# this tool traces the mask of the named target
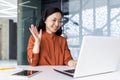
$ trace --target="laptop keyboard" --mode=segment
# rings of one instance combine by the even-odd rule
[[[74,73],[75,71],[75,69],[71,69],[69,70],[63,70],[66,72],[70,73]]]

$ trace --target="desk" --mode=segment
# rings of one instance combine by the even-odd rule
[[[57,72],[52,69],[55,68],[71,68],[67,66],[39,66],[35,67],[27,66],[17,66],[16,69],[12,70],[9,70],[5,71],[7,70],[0,71],[0,80],[120,80],[120,71],[112,73],[105,74],[94,76],[87,77],[76,79],[73,78]],[[24,69],[29,69],[38,70],[42,71],[42,72],[38,74],[33,76],[30,78],[22,79],[18,77],[12,78],[14,77],[11,77],[12,74],[21,70],[23,70]]]

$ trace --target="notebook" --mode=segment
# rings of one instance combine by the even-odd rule
[[[76,70],[72,69],[72,72],[66,69],[63,70],[55,69],[54,70],[61,73],[66,74],[75,78],[80,77],[84,77],[97,75],[113,72],[117,70],[117,67],[120,61],[120,38],[111,37],[95,36],[84,36],[83,39],[79,55],[77,62],[77,64],[75,69]]]

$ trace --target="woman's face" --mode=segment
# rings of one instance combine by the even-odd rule
[[[55,13],[54,13],[47,17],[46,22],[45,20],[46,27],[46,31],[51,34],[57,32],[55,31],[59,30],[60,26],[61,28],[62,23],[61,19],[62,21],[62,17],[61,13],[57,12]]]

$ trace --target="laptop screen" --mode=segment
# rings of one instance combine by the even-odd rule
[[[111,37],[95,36],[84,36],[83,39],[82,46],[81,44],[81,49],[79,55],[77,64],[74,76],[75,77],[76,77],[91,75],[105,73],[115,71],[118,64],[120,60],[120,38]]]

